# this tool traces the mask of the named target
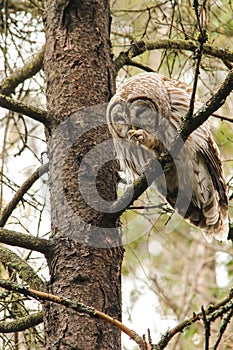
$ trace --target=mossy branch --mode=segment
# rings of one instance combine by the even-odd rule
[[[41,312],[37,312],[30,315],[23,317],[19,318],[16,320],[7,322],[5,321],[0,322],[0,332],[3,333],[10,333],[23,331],[31,327],[33,327],[43,322],[43,313]]]
[[[0,107],[2,107],[14,112],[27,116],[36,121],[43,123],[47,129],[50,129],[50,124],[49,120],[47,116],[47,112],[39,108],[33,107],[19,101],[17,101],[13,99],[2,94],[0,94]]]
[[[1,93],[5,95],[9,95],[14,92],[16,87],[21,83],[30,78],[36,74],[41,70],[43,63],[45,47],[43,46],[40,51],[29,60],[26,62],[24,66],[18,69],[14,70],[12,74],[1,81],[0,89]]]
[[[21,279],[33,288],[40,290],[43,290],[43,282],[30,265],[24,260],[15,253],[9,249],[5,247],[0,247],[0,262],[1,262],[6,266],[11,269],[16,271]]]
[[[180,50],[178,51],[184,50],[194,52],[198,49],[198,42],[193,40],[176,40],[170,39],[164,40],[160,40],[146,41],[142,41],[134,42],[130,48],[125,52],[121,52],[115,60],[115,68],[117,72],[125,65],[132,65],[131,59],[138,56],[147,51],[160,50],[160,49],[175,50]],[[227,62],[233,62],[233,52],[227,49],[220,48],[207,44],[203,45],[203,54],[206,55],[221,59],[224,63]]]
[[[41,253],[47,256],[51,250],[51,246],[50,241],[45,239],[32,236],[26,234],[11,230],[3,229],[5,228],[0,228],[0,242],[6,244],[13,246],[17,246],[23,248],[36,251]]]

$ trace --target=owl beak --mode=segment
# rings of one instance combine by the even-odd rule
[[[137,130],[138,128],[136,126],[132,125],[131,128],[133,130]]]

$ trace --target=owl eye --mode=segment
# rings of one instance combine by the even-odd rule
[[[118,104],[115,104],[111,110],[111,122],[112,126],[114,129],[117,137],[125,137],[129,128],[129,122],[127,116],[127,111],[125,106],[121,104],[117,103]]]
[[[121,104],[117,103],[118,104],[115,104],[111,110],[111,120],[113,124],[116,123],[125,123],[124,112],[125,114],[124,109],[124,108]]]
[[[158,121],[158,113],[156,108],[153,102],[149,100],[136,100],[131,104],[130,111],[130,117],[131,125],[137,128],[145,129],[145,130],[149,131],[153,130],[157,127]]]

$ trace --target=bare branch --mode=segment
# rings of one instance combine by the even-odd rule
[[[204,48],[204,44],[208,41],[208,36],[205,29],[202,28],[202,26],[199,13],[199,4],[197,0],[193,0],[193,6],[197,21],[200,32],[198,35],[198,44],[199,46],[196,51],[194,57],[197,61],[195,69],[195,76],[194,74],[192,93],[191,95],[189,109],[186,115],[186,119],[190,119],[193,115],[195,102],[195,98],[197,89],[198,80],[200,73],[200,69],[203,52]]]
[[[43,289],[43,282],[41,279],[32,268],[25,260],[21,258],[15,253],[9,249],[5,247],[0,247],[0,261],[9,268],[10,268],[16,271],[19,275],[21,279],[32,287],[40,290]]]
[[[124,64],[123,62],[124,67],[125,65],[137,67],[138,68],[148,72],[155,72],[155,70],[154,70],[150,67],[144,64],[137,62],[132,59],[128,57],[124,58],[126,59],[123,58]],[[122,57],[124,57],[123,55]]]
[[[13,73],[8,77],[2,80],[0,87],[0,90],[2,94],[6,95],[10,95],[20,83],[24,82],[25,80],[30,78],[40,71],[42,67],[44,55],[45,47],[43,46],[39,52],[34,56],[22,67],[13,71]]]
[[[26,115],[36,121],[43,123],[45,127],[49,129],[50,123],[47,117],[47,112],[41,109],[34,107],[28,105],[21,102],[15,100],[2,94],[0,94],[0,107],[2,107],[14,112]]]
[[[154,346],[153,345],[152,349],[161,350],[165,348],[171,339],[172,338],[177,334],[181,332],[188,326],[202,319],[203,317],[203,313],[202,311],[198,313],[180,323],[176,326],[168,331],[162,336],[160,341]],[[231,290],[228,296],[217,304],[208,306],[206,309],[203,309],[205,313],[206,316],[214,314],[215,311],[219,310],[223,307],[225,312],[232,310],[233,304],[233,291]]]
[[[23,331],[31,327],[33,327],[43,322],[43,313],[41,312],[37,312],[30,315],[20,318],[14,321],[6,322],[4,321],[0,322],[0,332],[3,333],[10,333]]]
[[[204,324],[205,334],[205,350],[209,350],[209,346],[210,332],[210,323],[207,319],[205,310],[203,306],[201,308],[203,324]]]
[[[223,121],[227,121],[228,122],[233,123],[233,118],[228,117],[224,116],[223,116],[215,113],[210,116],[213,117],[214,117]]]
[[[3,227],[14,210],[18,204],[22,199],[29,189],[35,182],[35,181],[39,179],[39,177],[48,171],[49,167],[48,163],[44,165],[43,165],[36,170],[22,185],[17,191],[14,196],[11,200],[3,210],[2,213],[0,217],[0,227]]]
[[[126,326],[119,321],[100,311],[94,308],[75,301],[70,300],[65,298],[46,293],[40,291],[25,287],[21,285],[6,280],[0,279],[0,287],[4,288],[11,291],[22,294],[27,297],[31,297],[37,300],[44,301],[48,301],[56,303],[72,309],[76,311],[87,315],[95,318],[99,318],[109,323],[118,328],[136,342],[140,347],[140,349],[151,349],[151,345],[145,342],[145,340],[132,330],[131,330]],[[202,319],[203,319],[203,312],[205,315],[205,317],[214,315],[216,316],[211,318],[212,321],[218,317],[221,317],[222,313],[220,311],[224,310],[226,312],[232,310],[233,304],[233,291],[231,290],[228,296],[218,303],[208,306],[205,310],[203,307],[202,311],[185,320],[164,334],[161,339],[156,345],[152,345],[152,349],[161,350],[165,348],[169,342],[176,334],[181,332],[188,326]],[[220,313],[216,314],[217,310]],[[208,318],[208,323],[210,320]]]
[[[161,175],[163,171],[166,164],[165,158],[161,157],[158,159],[154,159],[150,160],[144,170],[144,173],[137,179],[133,182],[132,186],[128,187],[124,194],[113,204],[110,213],[106,213],[105,215],[111,215],[112,218],[117,218],[122,215],[124,211],[130,207],[136,199],[140,197],[140,196],[151,184],[157,177]],[[157,163],[158,160],[163,168],[158,168]]]
[[[222,324],[219,330],[217,338],[215,343],[214,346],[213,350],[217,350],[217,348],[227,327],[227,325],[228,325],[230,321],[233,316],[233,308],[232,308],[223,319]]]
[[[118,328],[127,335],[139,345],[140,349],[151,350],[150,344],[147,344],[143,338],[116,319],[94,308],[78,302],[51,294],[28,288],[13,282],[6,280],[0,279],[0,287],[4,288],[11,291],[22,294],[27,297],[30,297],[40,301],[48,301],[56,303],[72,309],[77,312],[88,315],[93,318],[97,318],[101,319],[110,324]]]
[[[189,135],[207,120],[210,116],[212,114],[217,110],[224,104],[227,97],[231,92],[233,88],[233,68],[228,74],[224,81],[217,92],[214,95],[207,103],[205,103],[207,104],[197,111],[191,120],[184,118],[180,131],[180,137],[181,135],[183,141],[185,141]]]
[[[121,52],[115,60],[115,67],[118,72],[125,64],[126,66],[128,60],[140,55],[146,51],[157,50],[161,49],[174,50],[185,50],[195,52],[198,48],[198,42],[191,40],[176,40],[169,39],[165,40],[141,41],[133,43],[129,50],[125,52]],[[227,49],[218,48],[211,45],[205,44],[203,48],[203,54],[218,58],[225,62],[233,62],[233,52]]]
[[[17,246],[23,248],[36,251],[46,255],[48,255],[50,250],[51,250],[51,246],[50,241],[40,238],[32,236],[30,236],[26,234],[2,228],[0,228],[0,242],[6,244],[13,246]]]

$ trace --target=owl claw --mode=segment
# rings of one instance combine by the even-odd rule
[[[130,140],[134,140],[138,146],[143,143],[144,139],[143,130],[131,130],[129,131],[128,132],[128,137]]]

